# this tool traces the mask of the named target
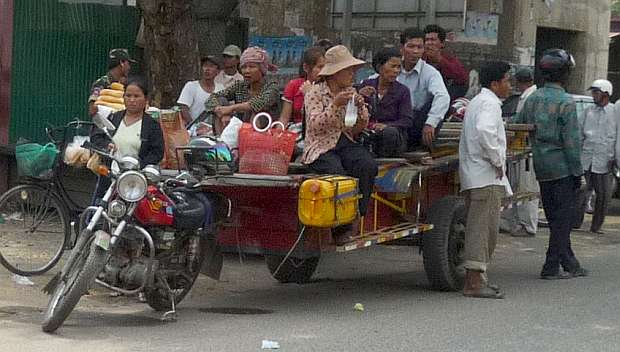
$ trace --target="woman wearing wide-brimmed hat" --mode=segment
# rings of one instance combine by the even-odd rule
[[[355,138],[368,124],[369,115],[362,96],[356,94],[353,84],[355,71],[366,62],[354,58],[345,46],[339,45],[331,48],[325,54],[326,63],[319,75],[322,81],[312,87],[305,97],[305,106],[307,127],[304,152],[302,156],[302,162],[318,173],[348,175],[359,179],[359,186],[362,196],[359,202],[360,215],[365,216],[377,170],[377,166],[371,154],[362,145],[355,142]],[[354,126],[346,127],[344,122],[346,105],[353,98],[358,109],[357,120]],[[335,238],[338,244],[347,242],[352,235],[356,235],[359,229],[359,222],[355,222],[349,231],[341,232]]]

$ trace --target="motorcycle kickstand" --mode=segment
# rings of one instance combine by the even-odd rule
[[[171,310],[164,313],[161,318],[162,321],[172,322],[177,320],[177,314],[175,304],[175,298],[174,294],[169,286],[167,282],[167,280],[163,279],[160,278],[164,286],[164,287],[168,293],[172,308]]]

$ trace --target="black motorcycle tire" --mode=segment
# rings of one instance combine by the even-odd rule
[[[94,244],[91,239],[86,245],[91,247],[81,257],[77,258],[73,266],[69,269],[69,273],[67,282],[59,282],[52,295],[45,313],[42,328],[43,331],[49,333],[53,332],[61,326],[78,303],[82,295],[85,294],[94,282],[97,276],[104,268],[108,256],[106,251]]]
[[[172,305],[168,293],[156,286],[158,282],[155,282],[155,285],[151,287],[145,287],[144,292],[146,302],[150,307],[156,311],[168,311],[172,309]],[[200,237],[200,241],[199,245],[200,251],[197,268],[190,278],[190,284],[185,287],[178,293],[175,296],[174,303],[176,307],[186,296],[194,285],[195,281],[200,273],[201,269],[206,257],[205,255],[207,248],[207,241],[204,237]]]

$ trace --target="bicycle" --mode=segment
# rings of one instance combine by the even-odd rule
[[[68,138],[72,138],[84,127],[90,127],[95,125],[91,122],[75,120],[60,128],[46,128],[46,133],[50,141],[56,145],[59,151],[49,176],[44,179],[38,178],[24,177],[21,184],[10,189],[0,197],[0,263],[12,273],[24,276],[30,276],[43,274],[55,266],[63,255],[64,250],[72,249],[75,244],[72,240],[71,231],[73,226],[76,236],[79,232],[80,216],[84,209],[73,200],[67,191],[63,182],[63,176],[68,166],[63,162],[63,156],[68,143]],[[56,137],[61,131],[63,136]]]

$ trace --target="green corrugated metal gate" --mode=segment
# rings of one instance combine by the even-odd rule
[[[83,119],[87,118],[87,100],[91,83],[106,72],[106,58],[108,50],[115,47],[126,47],[132,52],[139,25],[139,16],[135,7],[63,3],[56,0],[20,0],[15,2],[12,70],[10,139],[13,144],[19,137],[39,141],[45,141],[44,129],[48,124],[59,126],[77,117]]]

